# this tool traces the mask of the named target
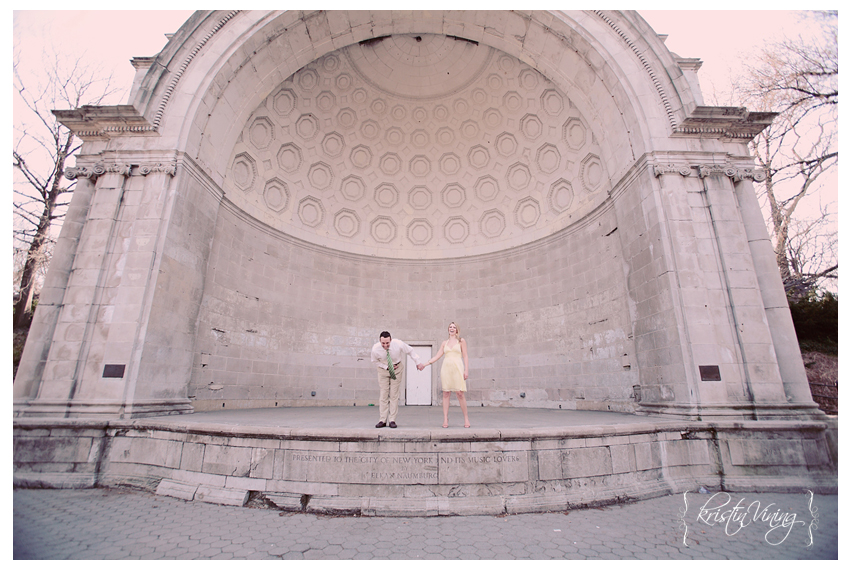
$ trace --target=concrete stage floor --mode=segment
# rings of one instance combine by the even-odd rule
[[[261,428],[267,434],[270,428],[351,434],[354,429],[359,437],[368,436],[370,431],[381,437],[392,435],[399,437],[424,436],[426,432],[436,435],[449,432],[456,437],[499,437],[500,432],[527,431],[529,435],[538,431],[565,430],[571,432],[616,432],[620,429],[631,430],[654,426],[670,429],[673,424],[693,424],[685,420],[624,413],[531,408],[470,407],[469,414],[471,428],[463,428],[463,416],[459,407],[453,405],[449,411],[449,428],[442,428],[443,415],[441,406],[400,406],[396,421],[399,428],[374,428],[380,417],[377,406],[360,406],[338,407],[311,406],[305,407],[240,409],[146,418],[143,423],[158,423],[170,426],[184,426],[191,429],[221,427]]]

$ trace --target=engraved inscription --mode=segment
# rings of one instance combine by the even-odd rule
[[[477,484],[519,482],[528,480],[528,452],[469,452],[467,453],[441,453],[439,460],[439,484]]]
[[[289,480],[346,483],[406,483],[417,484],[437,482],[437,457],[429,454],[384,454],[333,452],[307,452],[294,450],[287,452],[284,469],[284,478]]]
[[[507,463],[520,462],[520,458],[516,455],[498,454],[500,455],[480,456],[468,456],[440,457],[440,463],[466,463],[470,464],[483,463]]]
[[[285,457],[283,478],[287,480],[344,483],[406,484],[437,484],[496,483],[526,481],[528,472],[527,452],[479,452],[430,454],[426,453],[381,453],[329,452],[288,450]]]

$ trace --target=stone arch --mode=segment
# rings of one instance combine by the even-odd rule
[[[568,95],[584,115],[618,137],[600,142],[604,149],[603,159],[616,180],[624,172],[622,164],[630,163],[642,153],[650,150],[652,137],[667,137],[695,100],[681,73],[669,72],[676,64],[637,13],[582,12],[573,14],[541,12],[429,12],[427,18],[419,18],[412,12],[375,13],[375,22],[364,12],[317,12],[265,13],[217,12],[197,14],[178,32],[160,56],[163,68],[153,68],[145,78],[135,104],[164,131],[177,136],[188,153],[208,168],[213,179],[220,183],[224,176],[221,167],[223,150],[232,148],[251,112],[285,79],[304,66],[336,50],[394,34],[445,34],[485,45],[513,57],[541,73]],[[268,56],[262,68],[254,64],[264,56]],[[666,118],[662,124],[655,120],[659,116]],[[178,70],[165,74],[165,68]]]

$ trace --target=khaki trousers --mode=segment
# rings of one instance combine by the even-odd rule
[[[379,420],[388,424],[396,420],[397,415],[401,381],[404,369],[404,365],[399,363],[394,363],[394,367],[396,375],[396,380],[390,378],[388,370],[378,367],[379,399],[379,410],[380,416]]]

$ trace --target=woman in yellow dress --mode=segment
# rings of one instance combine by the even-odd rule
[[[451,392],[455,392],[464,416],[465,428],[470,427],[465,396],[466,384],[468,377],[468,360],[466,340],[460,337],[459,329],[453,321],[448,327],[449,338],[443,342],[437,354],[425,364],[416,367],[420,370],[438,360],[445,355],[440,374],[443,394],[444,429],[448,427],[448,414]]]

